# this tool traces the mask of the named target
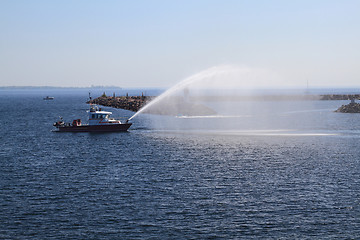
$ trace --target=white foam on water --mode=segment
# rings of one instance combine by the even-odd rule
[[[252,117],[252,115],[232,115],[234,116],[230,115],[210,115],[206,116],[176,116],[176,118],[187,119],[209,119],[226,118],[245,118]]]
[[[214,135],[235,136],[265,136],[294,137],[307,137],[318,136],[316,137],[323,136],[338,136],[342,134],[337,133],[315,132],[307,132],[299,131],[291,129],[271,129],[267,130],[225,130],[227,131],[219,130],[205,130],[207,131],[200,130],[160,130],[154,131],[160,133],[183,134],[187,134],[210,135]]]

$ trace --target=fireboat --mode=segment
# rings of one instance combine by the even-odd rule
[[[76,119],[71,123],[65,123],[60,116],[60,121],[55,122],[53,125],[57,128],[56,132],[124,132],[128,130],[132,123],[128,123],[128,119],[124,122],[110,117],[113,112],[104,111],[96,105],[90,105],[90,110],[88,110],[88,124],[82,124],[81,119]]]

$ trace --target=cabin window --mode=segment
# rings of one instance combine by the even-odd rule
[[[94,119],[108,119],[109,117],[109,115],[105,114],[91,114],[91,118]]]

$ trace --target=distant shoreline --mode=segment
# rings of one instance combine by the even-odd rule
[[[65,87],[47,86],[0,86],[0,89],[11,90],[17,90],[24,89],[28,90],[47,89],[112,89],[116,90],[123,89],[122,87],[114,86],[98,86],[80,87]]]
[[[360,94],[360,87],[337,87],[339,88],[331,87],[319,87],[315,88],[306,89],[302,88],[274,89],[270,88],[266,89],[258,88],[260,89],[224,89],[224,94],[227,94],[228,91],[241,94],[248,95],[248,93],[251,95],[273,94],[280,93],[286,95],[350,95]],[[163,92],[169,88],[159,87],[129,87],[92,85],[93,86],[77,87],[73,87],[67,86],[63,87],[59,86],[0,86],[0,90],[10,90],[8,91],[17,90],[102,90],[110,93],[117,90],[127,91],[125,90],[139,90],[143,91],[150,90],[155,90]],[[214,89],[204,89],[205,92],[213,93],[214,92],[217,94],[218,90],[214,91]]]

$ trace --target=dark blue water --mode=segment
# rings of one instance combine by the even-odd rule
[[[259,107],[263,106],[263,113],[272,104],[279,110],[276,116],[261,117],[254,125],[254,118],[244,117],[225,119],[177,119],[169,122],[150,115],[135,118],[129,132],[100,134],[80,133],[54,133],[52,125],[60,115],[69,122],[73,118],[86,118],[86,103],[87,93],[56,92],[54,101],[43,101],[44,93],[10,93],[5,91],[0,93],[0,170],[0,239],[359,239],[360,232],[360,114],[341,114],[332,112],[344,102],[329,101],[313,102],[310,110],[307,103],[293,102],[296,111],[289,110],[283,103],[261,103],[254,112],[249,110],[245,115],[259,111]],[[115,117],[130,117],[132,112],[112,108]],[[218,127],[210,129],[203,127],[210,124]]]

